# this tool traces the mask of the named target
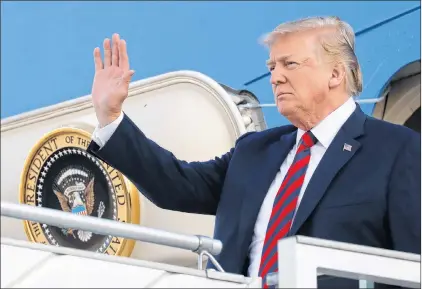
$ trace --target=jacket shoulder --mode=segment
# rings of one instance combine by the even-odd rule
[[[392,142],[401,143],[410,141],[415,142],[420,142],[421,134],[405,126],[401,125],[395,124],[369,116],[367,116],[366,126],[366,130],[377,135],[379,138],[391,143]]]
[[[268,142],[278,141],[282,135],[290,133],[297,129],[297,128],[292,125],[284,125],[286,126],[282,126],[266,129],[262,131],[247,132],[239,137],[236,142],[236,146],[245,144],[250,143],[263,142],[267,143]]]

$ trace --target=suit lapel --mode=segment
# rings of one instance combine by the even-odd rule
[[[242,200],[242,204],[240,212],[240,224],[239,229],[241,238],[239,238],[241,248],[249,245],[253,234],[254,225],[255,225],[260,208],[271,184],[280,168],[282,163],[295,143],[297,130],[284,135],[272,143],[262,151],[257,153],[251,160],[251,165],[253,166],[253,170],[250,175],[249,187]]]
[[[315,171],[308,185],[303,198],[300,204],[291,229],[288,236],[295,235],[300,228],[311,214],[327,190],[330,184],[337,174],[352,158],[359,149],[361,145],[355,138],[363,134],[363,125],[366,118],[364,114],[360,109],[359,105],[340,130],[327,150]]]

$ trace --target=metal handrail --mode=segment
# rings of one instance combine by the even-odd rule
[[[213,255],[218,255],[222,249],[222,242],[205,236],[180,234],[151,228],[144,227],[139,225],[124,223],[112,220],[89,216],[82,216],[49,208],[37,207],[24,204],[15,204],[7,202],[1,202],[1,215],[3,216],[36,222],[43,224],[47,224],[63,228],[67,228],[78,229],[88,231],[102,235],[108,235],[168,246],[190,250],[199,254],[203,252],[207,252]]]
[[[317,288],[318,282],[318,276],[322,275],[343,278],[351,280],[359,280],[360,288],[374,283],[378,283],[404,287],[421,288],[421,255],[379,248],[311,237],[301,236],[292,236],[278,241],[278,271],[266,278],[265,283],[269,286],[277,285],[278,288]]]

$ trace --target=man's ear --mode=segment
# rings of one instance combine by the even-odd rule
[[[338,63],[333,67],[329,83],[329,88],[332,89],[337,87],[342,84],[342,83],[345,78],[346,71],[344,66],[342,63]]]

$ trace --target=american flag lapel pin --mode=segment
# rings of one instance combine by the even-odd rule
[[[345,143],[343,147],[343,151],[347,151],[351,152],[352,146],[346,143]]]

